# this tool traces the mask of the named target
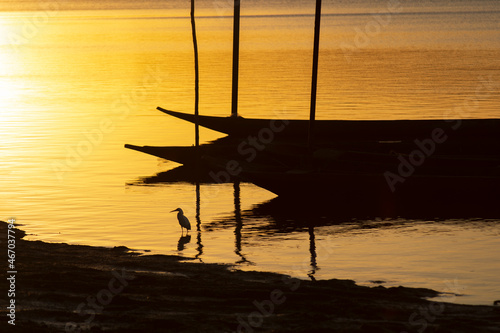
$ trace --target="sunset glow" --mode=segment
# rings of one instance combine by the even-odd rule
[[[500,185],[498,128],[500,120],[500,2],[495,0],[351,1],[323,1],[322,7],[315,120],[310,122],[315,1],[292,0],[242,0],[238,66],[238,117],[231,117],[234,78],[233,1],[196,1],[196,29],[199,54],[199,116],[194,120],[195,95],[193,39],[190,17],[190,1],[74,1],[56,1],[2,1],[0,9],[0,222],[14,216],[25,240],[108,247],[126,247],[141,254],[172,255],[189,262],[230,264],[233,270],[275,272],[315,284],[318,280],[349,279],[380,292],[385,288],[404,286],[442,291],[455,280],[469,289],[443,295],[449,302],[489,306],[500,297],[500,264],[494,250],[500,247],[499,205],[485,206],[500,199],[495,183]],[[98,271],[105,286],[86,288],[114,298],[113,305],[97,313],[89,328],[99,330],[108,310],[120,307],[122,298],[105,287],[121,270],[109,254],[88,269]],[[184,301],[183,287],[204,276],[203,271],[177,274],[173,267],[151,266],[122,275],[144,280],[144,271],[184,283],[175,296]],[[172,209],[181,208],[192,226],[189,232],[181,230]],[[283,320],[274,314],[262,317],[262,327],[275,329],[273,320]],[[397,332],[414,330],[405,311]],[[201,150],[195,150],[195,122],[200,122]],[[58,275],[73,274],[71,268],[54,265]],[[70,308],[71,320],[57,325],[70,328],[78,313]],[[72,279],[84,284],[85,274],[74,273]],[[237,329],[248,315],[225,328]],[[161,298],[152,291],[147,302]],[[380,322],[390,320],[382,309]],[[287,300],[297,294],[287,289]],[[272,291],[281,289],[265,282]],[[405,303],[401,311],[414,308]]]

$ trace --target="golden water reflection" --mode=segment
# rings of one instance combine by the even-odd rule
[[[194,130],[191,125],[155,111],[157,105],[188,112],[193,109],[193,65],[189,22],[177,11],[110,11],[60,11],[38,29],[28,41],[14,47],[6,37],[13,33],[22,34],[23,24],[33,18],[33,12],[0,14],[0,144],[2,184],[0,188],[0,210],[5,219],[14,215],[29,233],[28,239],[108,246],[125,245],[131,248],[169,254],[178,253],[205,261],[238,263],[244,267],[289,272],[298,264],[297,276],[321,278],[355,278],[360,281],[375,279],[393,280],[397,283],[436,284],[454,274],[475,281],[463,266],[476,262],[484,248],[498,248],[497,242],[490,231],[462,229],[444,242],[426,223],[366,233],[325,224],[311,229],[276,229],[274,216],[251,214],[255,207],[273,198],[273,194],[245,182],[236,189],[233,184],[202,185],[198,192],[195,185],[186,183],[143,186],[129,185],[140,178],[173,168],[177,164],[123,149],[123,143],[146,145],[193,145]],[[388,45],[374,38],[370,47],[362,48],[347,57],[338,45],[341,39],[352,40],[353,17],[327,16],[325,20],[324,36],[320,58],[320,84],[318,92],[318,119],[366,119],[439,118],[447,111],[473,98],[482,78],[500,83],[498,48],[464,48],[461,43],[444,48],[437,42],[424,48],[408,47],[412,42],[421,43],[426,32],[404,32],[406,39],[397,44],[406,25],[399,21],[381,36]],[[311,16],[273,17],[258,15],[244,18],[241,49],[240,114],[246,117],[267,117],[308,118],[309,97]],[[200,113],[213,115],[228,115],[230,110],[231,64],[231,19],[227,17],[203,17],[196,22],[199,28],[201,79]],[[466,117],[498,117],[499,90],[481,98]],[[463,241],[455,258],[461,265],[459,272],[450,267],[440,271],[434,254],[456,246],[455,240]],[[175,217],[167,212],[181,206],[194,225],[190,239],[180,239]],[[485,271],[485,285],[494,286],[492,275],[498,276],[498,265],[482,265],[475,269]],[[208,130],[201,130],[202,141],[213,140],[221,135]],[[390,254],[400,252],[401,243],[407,245],[404,259]],[[432,37],[441,42],[447,33],[436,31]],[[485,244],[467,242],[468,236],[483,239]],[[488,40],[499,36],[488,29],[483,32]],[[487,252],[481,261],[497,262]],[[428,278],[425,271],[437,271],[436,276]],[[418,267],[419,260],[425,261],[425,267]]]

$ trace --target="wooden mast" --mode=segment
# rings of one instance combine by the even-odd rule
[[[316,108],[317,83],[318,69],[319,47],[320,32],[321,10],[321,0],[316,0],[315,22],[314,37],[313,62],[312,77],[311,92],[310,115],[309,126],[308,145],[311,150],[313,145],[314,139],[314,128]]]
[[[234,10],[233,33],[233,58],[232,62],[233,66],[232,70],[232,93],[231,116],[235,118],[238,114],[238,82],[239,60],[239,42],[240,20],[240,0],[234,0]]]
[[[198,50],[197,39],[196,35],[195,16],[195,0],[191,0],[191,14],[190,12],[191,20],[192,31],[194,51],[195,75],[195,112],[194,110],[195,118],[195,146],[198,147],[199,145],[199,126],[198,122],[199,110],[199,71]]]

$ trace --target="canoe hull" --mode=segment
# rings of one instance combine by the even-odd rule
[[[316,120],[314,125],[315,137],[320,140],[325,139],[342,142],[347,141],[353,142],[362,141],[412,141],[416,139],[435,138],[446,138],[455,141],[500,141],[500,119],[448,119],[446,120]],[[248,119],[240,117],[219,117],[199,115],[196,120],[195,115],[168,110],[158,107],[158,110],[167,114],[192,123],[198,121],[199,125],[235,137],[246,137],[250,135],[271,138],[277,137],[291,139],[305,142],[308,135],[309,124],[308,120],[270,119]]]

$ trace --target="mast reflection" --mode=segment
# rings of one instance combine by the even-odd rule
[[[314,230],[314,226],[309,226],[308,233],[309,231],[309,240],[310,244],[309,248],[310,254],[310,263],[311,269],[307,274],[311,280],[316,281],[315,277],[314,276],[317,270],[319,270],[316,259],[317,257],[316,250],[315,237]]]
[[[234,192],[234,208],[235,206],[234,212],[236,225],[234,233],[235,235],[235,253],[242,259],[235,262],[239,264],[242,263],[247,263],[254,266],[254,263],[248,260],[242,253],[242,236],[241,231],[243,226],[243,222],[241,214],[240,188],[240,183],[237,179],[233,184]]]
[[[201,225],[200,210],[201,202],[200,187],[200,183],[196,181],[196,213],[195,218],[196,222],[197,238],[196,244],[197,242],[197,253],[195,256],[196,260],[197,259],[201,262],[203,262],[201,258],[201,257],[203,253],[203,248],[201,236]]]

